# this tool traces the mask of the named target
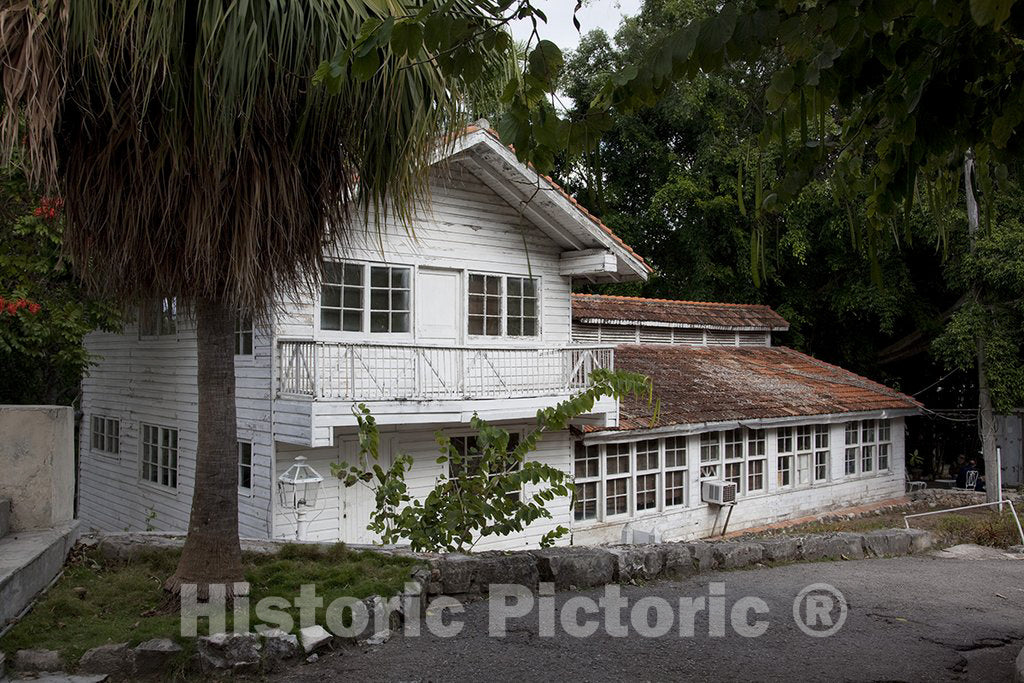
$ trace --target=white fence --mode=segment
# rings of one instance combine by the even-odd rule
[[[376,401],[381,400],[438,400],[553,396],[575,392],[587,387],[590,373],[597,368],[613,369],[614,346],[573,346],[544,348],[444,347],[402,345],[356,344],[309,341],[280,341],[278,347],[278,395],[330,400]]]

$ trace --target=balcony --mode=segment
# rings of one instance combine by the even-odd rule
[[[577,345],[545,348],[449,347],[342,343],[301,340],[281,340],[278,347],[277,390],[279,398],[345,402],[456,401],[486,399],[522,399],[566,396],[587,388],[591,371],[600,368],[613,369],[614,346]]]

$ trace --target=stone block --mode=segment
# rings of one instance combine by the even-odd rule
[[[305,653],[310,654],[317,650],[327,647],[333,640],[333,636],[325,629],[319,625],[315,625],[304,628],[299,631],[299,640]]]
[[[86,651],[79,660],[78,669],[79,673],[94,674],[106,674],[120,678],[131,677],[135,669],[135,652],[127,643],[103,644]]]
[[[663,563],[662,576],[671,579],[684,579],[699,573],[699,561],[695,558],[692,544],[682,543],[666,543],[661,546]]]
[[[25,649],[16,651],[14,656],[13,669],[22,672],[59,672],[63,670],[63,664],[58,652],[45,649]]]
[[[197,642],[197,652],[202,671],[226,670],[241,673],[251,673],[259,668],[262,646],[259,635],[255,633],[219,633],[208,636],[200,637]]]
[[[775,539],[768,539],[760,543],[762,548],[763,558],[764,562],[777,563],[785,563],[797,561],[800,557],[800,539],[795,537],[782,537]]]
[[[852,559],[860,559],[864,557],[863,535],[843,532],[833,534],[805,536],[801,542],[801,559],[808,561]]]
[[[664,567],[665,559],[664,551],[660,545],[635,545],[610,548],[609,551],[614,555],[616,562],[616,573],[615,580],[620,583],[641,582],[653,580],[661,574]]]
[[[606,585],[614,582],[617,568],[616,557],[606,549],[582,547],[564,547],[562,548],[550,548],[531,551],[531,555],[536,558],[540,581],[554,582],[557,589],[582,588]]]
[[[869,555],[877,557],[898,556],[906,555],[911,552],[912,538],[905,530],[895,529],[885,529],[866,532],[863,536],[864,548]]]
[[[297,636],[279,629],[271,629],[262,633],[263,643],[262,653],[264,665],[271,670],[278,668],[281,663],[298,655],[300,651],[299,642]]]
[[[158,638],[142,642],[134,648],[135,656],[135,671],[137,675],[148,675],[163,674],[173,665],[174,661],[183,649],[172,640],[165,638]]]
[[[757,543],[723,541],[712,544],[712,551],[716,568],[728,570],[747,567],[761,561],[763,556],[761,545]]]

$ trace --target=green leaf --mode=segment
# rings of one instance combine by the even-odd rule
[[[549,40],[541,40],[531,52],[528,58],[529,73],[545,85],[545,90],[554,90],[556,79],[564,64],[564,58],[562,52],[557,45]]]
[[[1010,15],[1014,0],[970,0],[970,7],[971,15],[975,23],[979,26],[985,26],[992,24],[993,30],[998,30]]]

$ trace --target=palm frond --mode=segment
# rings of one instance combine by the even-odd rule
[[[368,17],[404,13],[413,4],[397,0],[281,0],[216,2],[152,0],[73,2],[69,0],[16,0],[0,9],[0,62],[3,112],[0,121],[0,151],[7,162],[21,144],[31,178],[50,192],[64,195],[67,214],[66,251],[86,285],[128,301],[154,296],[215,297],[259,314],[278,290],[312,281],[325,247],[342,239],[359,213],[371,214],[385,206],[407,223],[425,194],[428,168],[438,149],[462,124],[464,95],[428,61],[411,64],[405,56],[386,55],[379,71],[370,81],[345,80],[337,96],[310,85],[317,65],[344,50]]]

